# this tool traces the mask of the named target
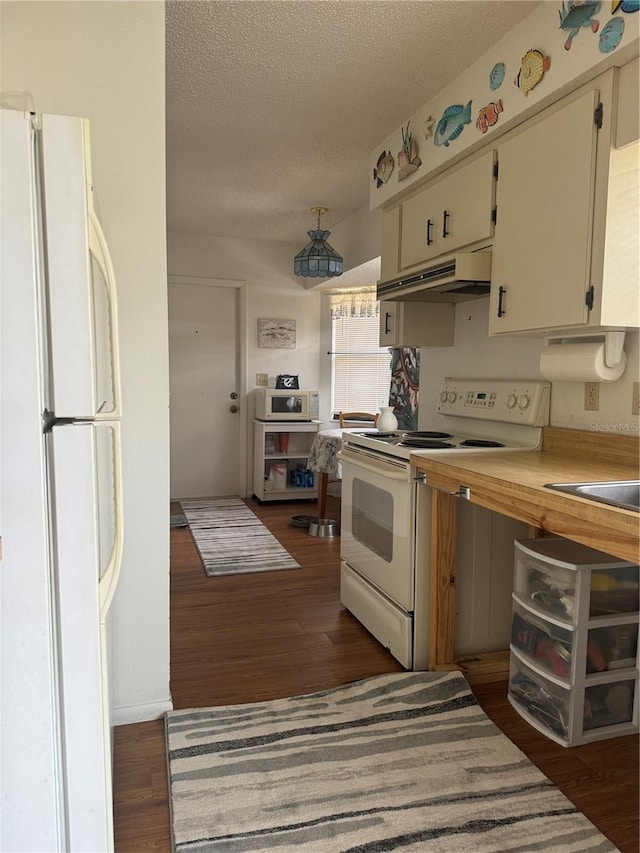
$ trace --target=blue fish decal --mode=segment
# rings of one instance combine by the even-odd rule
[[[498,62],[493,67],[489,75],[489,81],[490,89],[493,91],[497,90],[502,84],[504,80],[506,71],[506,65],[502,62]]]
[[[640,8],[640,0],[621,0],[613,0],[611,11],[613,15],[618,9],[626,13],[631,13],[638,12]]]
[[[620,43],[624,30],[624,20],[618,17],[614,17],[608,22],[602,31],[599,37],[599,50],[604,53],[611,53]]]
[[[439,145],[443,145],[446,147],[461,134],[466,124],[470,123],[471,119],[471,115],[472,101],[470,100],[464,107],[461,105],[452,105],[446,108],[439,121],[434,136],[434,144]]]

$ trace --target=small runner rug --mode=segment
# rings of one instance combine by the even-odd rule
[[[212,576],[301,568],[300,566],[241,499],[233,498],[182,501],[180,505],[187,519],[206,574]]]
[[[603,853],[617,850],[490,720],[476,702],[463,676],[456,671],[387,674],[318,693],[253,704],[168,712],[165,718],[174,852],[239,853],[298,853],[359,853],[396,850],[447,853],[477,853],[481,851],[552,851],[556,853]]]

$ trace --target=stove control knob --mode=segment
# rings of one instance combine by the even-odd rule
[[[518,407],[523,411],[527,409],[531,402],[530,398],[527,393],[519,396],[517,401],[518,403]]]
[[[440,393],[440,399],[441,403],[446,403],[448,398],[448,394],[446,390],[442,390]]]
[[[448,394],[448,399],[449,403],[454,404],[457,399],[457,393],[454,391],[450,391]]]
[[[508,409],[513,409],[515,406],[517,402],[517,398],[515,394],[511,393],[512,394],[509,394],[506,400],[506,405]]]

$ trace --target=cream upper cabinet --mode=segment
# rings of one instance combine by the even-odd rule
[[[398,205],[383,212],[381,234],[381,267],[380,271],[381,281],[388,281],[398,277],[400,270],[400,246],[401,224],[402,206]]]
[[[397,275],[399,271],[412,267],[434,258],[491,238],[494,230],[493,215],[495,192],[495,178],[494,174],[495,152],[490,150],[471,162],[450,172],[439,180],[401,203],[396,214],[400,236],[399,247],[399,270],[390,276]]]
[[[582,331],[599,327],[621,327],[638,325],[638,234],[638,147],[630,146],[619,152],[612,149],[612,95],[613,73],[604,76],[601,87],[584,89],[543,113],[499,147],[499,174],[497,192],[497,223],[494,235],[489,334],[516,332],[542,333],[553,330]]]
[[[380,346],[398,347],[443,346],[453,346],[454,342],[455,307],[453,303],[404,302],[385,300],[380,303]]]
[[[621,148],[638,141],[640,133],[640,58],[620,68],[619,77],[618,103],[615,147]]]

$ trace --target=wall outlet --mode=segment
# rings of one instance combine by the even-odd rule
[[[584,411],[599,411],[599,382],[586,382],[584,388]]]
[[[256,386],[267,387],[268,385],[268,373],[256,373]]]
[[[634,415],[640,415],[640,382],[634,381],[632,385],[632,408],[631,413]]]

